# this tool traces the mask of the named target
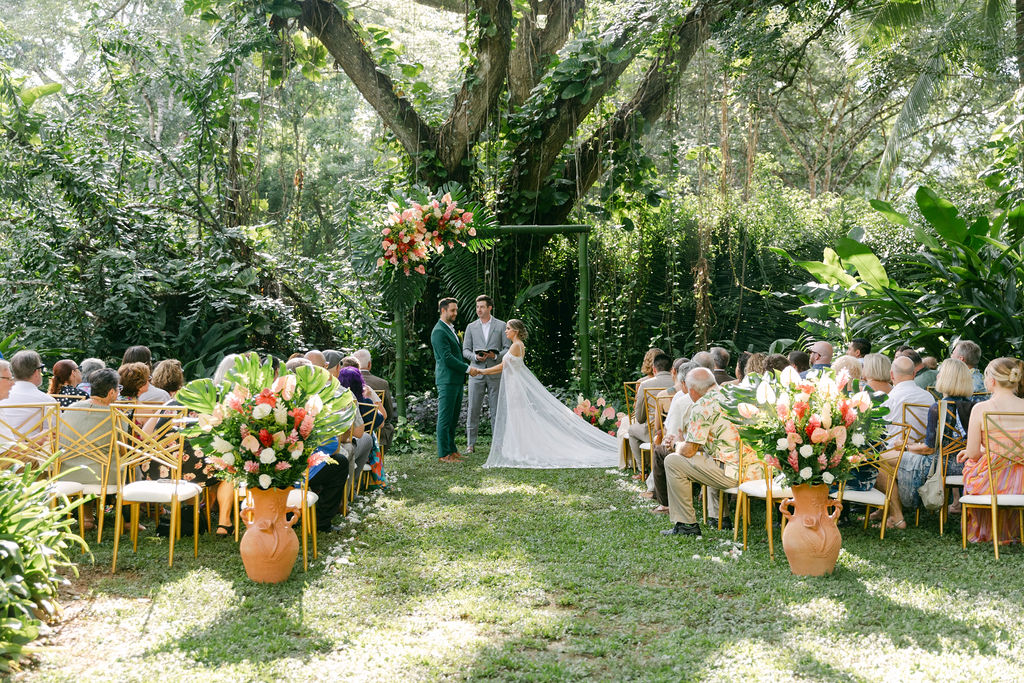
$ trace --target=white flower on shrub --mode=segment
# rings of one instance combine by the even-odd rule
[[[834,475],[829,472],[824,472],[822,475],[823,482],[827,484],[831,484],[835,479]]]
[[[253,409],[253,418],[257,420],[266,418],[273,411],[270,405],[263,403],[256,405]]]
[[[806,444],[801,446],[799,450],[799,454],[804,457],[811,457],[813,454],[813,448],[810,444]]]
[[[805,481],[811,479],[813,472],[810,466],[805,468],[801,469],[799,473],[800,478]]]
[[[234,446],[219,436],[213,436],[213,448],[218,452],[224,454],[230,453],[234,450]]]
[[[777,440],[776,446],[777,450],[787,450],[789,446],[788,442],[788,438],[784,437]]]
[[[865,435],[859,432],[854,434],[851,438],[851,443],[855,446],[859,447],[864,445],[866,441]]]
[[[271,448],[264,448],[260,453],[259,458],[260,462],[264,464],[270,464],[274,463],[277,459],[275,451]]]
[[[272,483],[272,479],[270,475],[266,474],[261,474],[258,478],[258,482],[259,486],[263,489],[268,489]]]

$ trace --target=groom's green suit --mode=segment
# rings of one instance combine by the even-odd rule
[[[449,326],[439,319],[431,334],[431,343],[435,359],[435,379],[438,391],[437,440],[438,458],[444,457],[457,452],[455,444],[455,435],[460,412],[466,375],[469,365],[462,359],[462,347],[458,338]]]

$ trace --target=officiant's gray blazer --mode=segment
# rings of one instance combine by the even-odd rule
[[[484,340],[483,327],[479,319],[475,320],[468,325],[464,333],[463,348],[463,355],[465,359],[471,366],[479,368],[488,368],[497,365],[503,358],[510,347],[511,343],[505,335],[506,323],[492,316],[489,331],[488,338]],[[475,349],[499,349],[498,358],[481,362],[476,359]]]

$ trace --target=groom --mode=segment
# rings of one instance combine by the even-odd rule
[[[462,350],[463,358],[473,367],[481,369],[496,366],[503,358],[511,344],[505,333],[506,323],[492,316],[493,304],[491,297],[481,294],[476,300],[476,313],[479,319],[467,325]],[[469,407],[467,423],[467,453],[473,453],[479,427],[485,391],[487,395],[489,416],[493,419],[497,406],[501,375],[478,375],[469,380]]]
[[[463,458],[457,451],[455,444],[455,434],[461,408],[463,389],[466,375],[475,376],[480,372],[462,360],[461,347],[454,325],[458,310],[457,300],[453,298],[444,298],[439,301],[439,311],[440,317],[431,334],[431,343],[435,359],[435,379],[438,391],[437,440],[438,457],[441,462],[460,462]]]

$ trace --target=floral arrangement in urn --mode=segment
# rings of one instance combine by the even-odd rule
[[[750,386],[730,385],[723,387],[724,404],[730,420],[736,424],[744,441],[754,448],[760,458],[782,475],[789,486],[804,484],[831,484],[844,481],[850,469],[870,457],[865,446],[875,443],[884,433],[887,408],[881,405],[884,395],[862,389],[858,380],[852,380],[844,370],[836,374],[827,369],[802,379],[796,370],[791,367],[771,375],[752,375]]]
[[[355,418],[355,401],[350,391],[339,392],[339,383],[323,368],[303,367],[275,378],[271,362],[261,363],[255,353],[240,356],[224,384],[218,388],[210,379],[195,380],[180,391],[177,397],[182,404],[199,415],[197,422],[183,430],[199,457],[203,457],[216,468],[216,474],[221,478],[244,483],[251,489],[289,488],[302,479],[306,470],[328,460],[327,456],[315,450],[318,446],[349,429]]]
[[[581,394],[577,398],[577,406],[573,409],[574,413],[586,420],[592,425],[614,436],[626,414],[617,412],[614,406],[608,403],[602,396],[592,402]]]
[[[472,227],[473,213],[460,207],[449,191],[440,196],[429,195],[423,203],[412,201],[405,206],[396,201],[388,202],[387,209],[389,214],[381,234],[381,247],[384,253],[377,261],[378,268],[388,264],[401,267],[405,275],[410,275],[410,268],[421,274],[425,274],[424,263],[428,261],[432,252],[439,254],[455,245],[466,246],[466,239],[476,236],[476,229]]]

